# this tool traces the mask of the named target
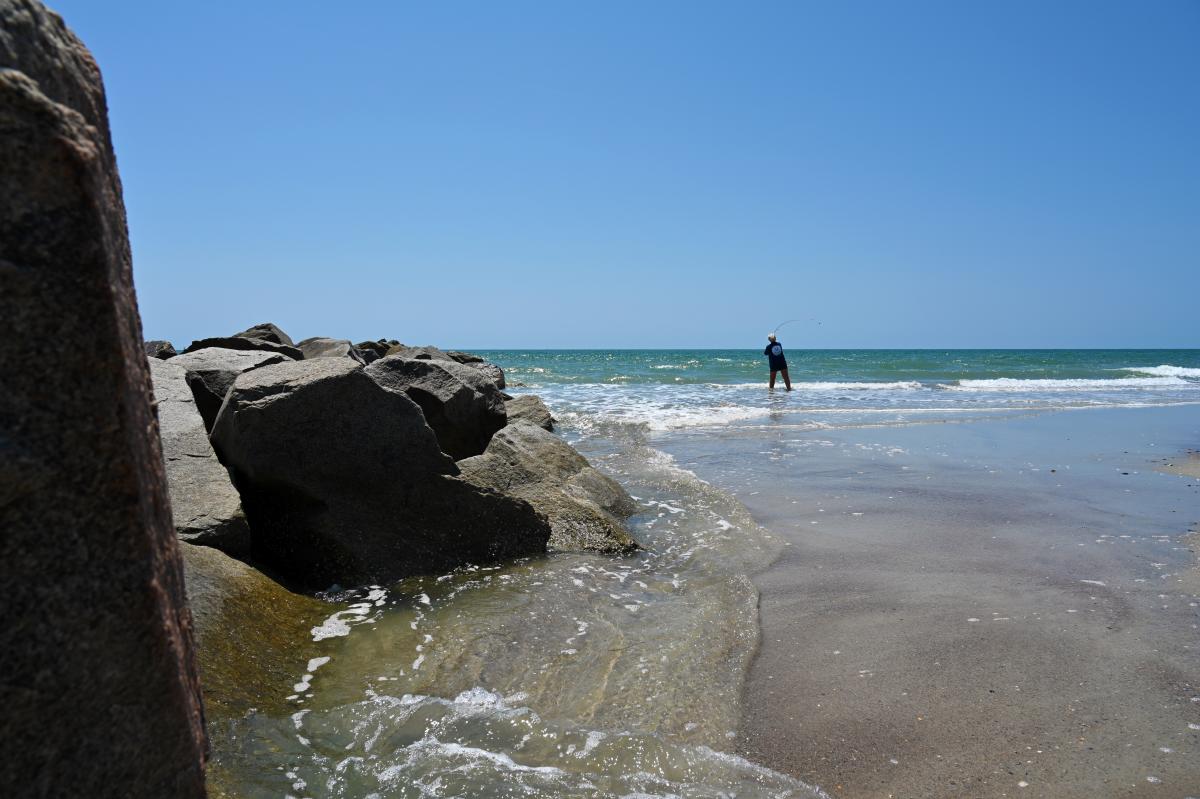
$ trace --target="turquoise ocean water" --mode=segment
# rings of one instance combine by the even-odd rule
[[[541,394],[555,411],[569,420],[638,422],[655,431],[793,417],[822,420],[826,423],[861,421],[862,417],[907,420],[919,415],[1104,406],[1148,406],[1200,402],[1200,350],[790,350],[784,340],[794,392],[766,392],[767,363],[760,350],[540,350],[486,351],[485,356],[505,367],[511,385]]]

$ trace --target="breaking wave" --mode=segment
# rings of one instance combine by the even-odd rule
[[[1200,368],[1192,368],[1169,365],[1161,365],[1154,367],[1129,367],[1118,370],[1162,377],[1195,378],[1200,378]]]
[[[611,732],[545,719],[525,704],[523,694],[507,696],[478,687],[460,693],[453,699],[407,694],[400,696],[373,694],[357,702],[321,710],[300,711],[284,721],[255,717],[245,734],[282,755],[282,768],[262,770],[240,787],[250,796],[413,797],[587,797],[594,799],[630,797],[730,796],[779,799],[828,797],[819,789],[708,746],[677,743],[660,734]]]
[[[961,380],[954,384],[941,384],[941,388],[960,391],[1014,391],[1018,392],[1112,390],[1130,390],[1190,387],[1194,384],[1173,375],[1162,377],[1137,377],[1102,379],[1026,379],[1006,378]]]

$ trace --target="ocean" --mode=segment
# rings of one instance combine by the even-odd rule
[[[787,350],[793,392],[783,392],[782,379],[771,394],[764,390],[768,375],[765,357],[758,350],[578,350],[544,351],[487,351],[483,355],[504,366],[511,382],[540,394],[568,420],[585,425],[599,419],[641,424],[654,433],[676,429],[768,420],[823,424],[856,423],[871,415],[899,421],[927,416],[1083,407],[1164,405],[1200,401],[1200,350]]]
[[[871,432],[949,422],[1002,420],[1094,408],[1142,408],[1200,404],[1200,350],[1130,351],[787,351],[794,391],[766,390],[766,359],[756,350],[480,351],[505,369],[511,393],[536,393],[549,404],[563,437],[630,491],[641,507],[629,526],[644,549],[628,557],[560,553],[330,594],[330,617],[296,645],[296,678],[276,687],[279,704],[215,723],[213,778],[219,794],[258,797],[526,797],[823,797],[820,788],[736,755],[746,679],[759,644],[759,593],[752,578],[777,559],[787,542],[761,524],[734,493],[748,489],[764,456],[778,469],[793,468],[771,448],[790,441],[787,458],[804,459],[821,431],[854,431],[857,452],[887,460],[886,437]],[[789,501],[801,502],[804,485],[799,481]],[[706,463],[704,475],[687,467]]]

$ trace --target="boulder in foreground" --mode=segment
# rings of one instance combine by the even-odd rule
[[[458,462],[463,478],[472,483],[524,499],[549,519],[552,531],[549,546],[558,551],[583,550],[606,552],[626,552],[639,547],[621,521],[635,511],[635,502],[619,484],[590,466],[587,460],[559,437],[526,421],[517,421],[495,434],[484,454]]]
[[[172,525],[158,431],[150,399],[150,378],[134,292],[122,194],[111,143],[101,76],[92,56],[58,16],[32,0],[0,0],[0,330],[0,619],[0,785],[5,796],[43,797],[104,796],[201,798],[205,793],[206,738],[178,545]],[[48,363],[42,342],[69,341]]]
[[[442,450],[456,460],[482,453],[495,432],[505,426],[507,420],[504,403],[494,385],[477,371],[452,361],[411,360],[393,354],[366,367],[366,373],[385,388],[405,394],[421,408],[426,422],[433,430]]]
[[[442,452],[418,405],[402,392],[386,389],[351,359],[321,358],[254,369],[237,378],[215,423],[211,439],[240,492],[251,527],[253,555],[288,581],[306,588],[364,584],[544,551],[550,532],[547,522],[527,503],[460,480],[453,460]]]
[[[172,362],[150,360],[154,396],[158,406],[159,427],[175,530],[180,538],[189,543],[213,547],[244,558],[248,554],[250,541],[249,528],[242,512],[240,498],[225,469],[217,459],[187,380],[187,370],[177,362],[187,355]]]

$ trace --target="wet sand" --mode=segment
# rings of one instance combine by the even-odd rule
[[[1190,450],[1179,456],[1163,459],[1159,468],[1165,472],[1182,476],[1200,479],[1200,451]]]
[[[681,464],[737,494],[760,522],[790,542],[785,554],[755,579],[761,591],[762,643],[746,685],[740,751],[755,761],[821,786],[834,797],[1200,797],[1200,633],[1195,558],[1185,534],[1200,520],[1200,478],[1156,469],[1163,459],[1176,463],[1200,438],[1200,408],[1193,407],[1073,411],[954,424],[811,431],[770,427],[720,443],[681,440],[672,448]]]

